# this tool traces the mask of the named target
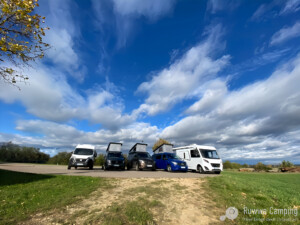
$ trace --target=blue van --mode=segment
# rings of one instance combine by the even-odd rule
[[[183,161],[177,156],[173,153],[163,152],[165,153],[158,153],[153,155],[152,157],[156,164],[156,168],[159,169],[163,169],[169,171],[167,172],[176,171],[182,171],[187,172],[188,168],[187,164]]]

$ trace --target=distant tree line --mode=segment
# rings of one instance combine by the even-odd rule
[[[45,163],[49,161],[50,157],[49,155],[42,152],[40,152],[40,149],[32,147],[22,147],[17,145],[10,142],[1,145],[0,150],[0,161],[5,162],[16,162],[37,163]]]

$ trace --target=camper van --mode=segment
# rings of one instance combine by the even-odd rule
[[[92,145],[84,144],[80,144],[78,145],[77,145],[70,158],[68,166],[68,169],[71,169],[71,167],[75,167],[76,170],[77,168],[78,167],[89,167],[90,170],[92,170],[94,165],[95,158],[97,157],[97,154],[94,146]]]
[[[150,155],[146,150],[147,144],[141,143],[136,143],[130,150],[129,152],[127,165],[127,169],[135,168],[135,170],[144,170],[142,169],[156,170],[155,163],[151,156]]]
[[[169,171],[167,172],[178,171],[182,171],[186,172],[188,169],[186,162],[185,162],[179,158],[176,154],[173,153],[173,145],[169,144],[163,144],[159,146],[153,151],[154,153],[152,157],[155,162],[157,170],[158,169],[163,169]]]
[[[123,155],[121,150],[122,146],[122,143],[120,143],[110,142],[107,148],[105,158],[104,156],[104,161],[103,170],[116,169],[126,170],[125,169],[125,159]]]
[[[217,174],[220,174],[223,169],[223,166],[222,161],[219,156],[215,148],[216,147],[197,145],[195,144],[193,145],[181,147],[173,148],[174,153],[180,158],[186,162],[189,170],[193,170],[197,171],[201,173],[209,172],[213,172]]]

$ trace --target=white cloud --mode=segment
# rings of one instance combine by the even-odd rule
[[[12,141],[17,144],[38,146],[42,148],[58,148],[58,152],[60,148],[71,149],[79,143],[88,143],[96,145],[98,149],[105,150],[109,142],[114,141],[123,143],[123,149],[128,150],[137,142],[142,142],[146,143],[151,147],[158,138],[158,130],[156,126],[152,126],[146,123],[134,123],[126,128],[122,128],[117,131],[112,131],[101,129],[94,132],[87,132],[79,130],[72,126],[64,124],[60,124],[53,122],[37,120],[19,120],[17,123],[16,129],[30,135],[30,136],[16,134],[12,135],[0,133],[0,139],[3,141]],[[37,133],[37,136],[33,135]]]
[[[251,84],[241,89],[232,91],[228,90],[226,81],[215,79],[208,83],[199,100],[190,107],[186,112],[192,114],[187,116],[175,124],[164,129],[161,135],[164,138],[172,140],[180,144],[200,143],[201,144],[212,144],[224,149],[223,154],[228,158],[236,159],[263,158],[285,159],[296,155],[295,145],[299,147],[299,139],[295,139],[296,133],[299,133],[300,119],[300,90],[298,86],[300,82],[300,54],[297,57],[276,70],[268,79]]]
[[[50,44],[51,48],[45,52],[46,58],[52,62],[57,66],[59,66],[66,71],[77,80],[82,83],[86,72],[86,68],[81,64],[81,60],[78,52],[75,47],[74,40],[80,36],[80,31],[73,18],[71,14],[71,6],[74,6],[74,2],[68,0],[64,1],[52,0],[41,4],[41,14],[46,16],[46,24],[50,27],[50,31],[46,31],[46,35],[44,39],[45,42]]]
[[[294,25],[290,27],[286,27],[281,29],[272,36],[271,40],[270,45],[276,45],[287,41],[294,38],[299,37],[300,37],[300,23],[299,21],[294,24]]]
[[[142,93],[147,93],[148,97],[145,101],[134,113],[138,114],[145,113],[152,115],[169,110],[178,102],[194,95],[195,90],[206,81],[214,77],[226,64],[227,66],[230,57],[227,55],[223,56],[215,60],[211,57],[217,49],[222,47],[219,42],[219,38],[222,33],[222,28],[220,25],[216,25],[208,30],[209,36],[205,41],[190,49],[179,59],[170,66],[154,75],[150,81],[142,83],[138,88],[137,92]]]
[[[284,7],[281,11],[280,14],[283,14],[294,13],[300,10],[300,0],[290,0],[286,1],[286,3]]]
[[[80,94],[69,85],[66,80],[64,74],[55,69],[47,68],[45,66],[39,65],[37,70],[31,69],[25,72],[31,76],[28,84],[23,83],[19,83],[21,91],[4,83],[0,83],[0,99],[7,103],[13,103],[19,101],[26,107],[27,112],[40,118],[57,122],[65,122],[74,119],[85,119],[92,123],[101,124],[103,127],[114,130],[132,123],[135,118],[126,114],[122,116],[123,105],[116,95],[114,95],[111,84],[107,85],[107,90],[100,87],[96,87],[91,91],[88,92],[86,97]]]
[[[105,0],[101,1],[93,0],[93,8],[95,12],[97,20],[97,27],[102,33],[106,37],[111,38],[111,33],[115,33],[116,38],[117,40],[116,47],[119,48],[125,47],[130,37],[130,36],[134,35],[136,24],[136,20],[143,17],[152,22],[157,20],[171,12],[175,4],[176,0],[142,0],[144,1],[136,0]],[[101,37],[101,41],[105,43],[106,42],[105,38]],[[112,28],[114,29],[112,32]]]
[[[114,8],[116,12],[123,16],[135,16],[133,17],[144,16],[151,20],[155,20],[162,16],[163,16],[171,11],[174,5],[175,1],[176,0],[163,0],[165,1],[157,0],[146,0],[142,1],[138,0],[113,0],[114,4]]]
[[[239,5],[240,4],[239,1],[233,0],[224,1],[222,0],[209,0],[207,3],[207,9],[213,14],[217,13],[219,11],[224,11],[222,10],[231,11],[237,8]]]

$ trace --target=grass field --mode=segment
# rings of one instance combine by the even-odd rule
[[[300,198],[300,174],[281,174],[259,173],[250,173],[234,172],[225,172],[219,177],[208,178],[208,180],[211,191],[207,196],[213,196],[215,201],[217,201],[224,209],[224,215],[227,208],[232,206],[237,208],[239,211],[239,216],[233,221],[226,219],[227,223],[234,224],[260,224],[267,221],[271,224],[299,224]],[[275,209],[291,209],[289,215],[277,214]],[[258,212],[255,215],[255,211],[251,211],[249,210],[261,209],[262,214]]]
[[[16,224],[16,223],[26,219],[32,214],[48,210],[48,209],[59,208],[72,203],[88,195],[98,187],[107,188],[110,186],[107,179],[94,178],[88,177],[80,177],[45,175],[31,174],[0,170],[0,199],[1,203],[0,214],[0,224]]]

